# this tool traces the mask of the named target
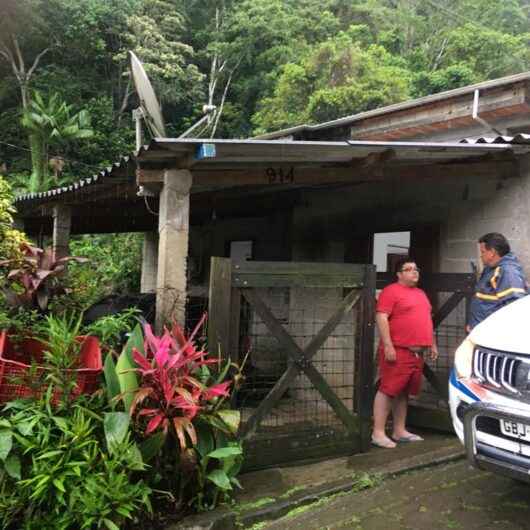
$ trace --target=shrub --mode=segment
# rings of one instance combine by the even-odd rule
[[[141,438],[144,457],[151,463],[161,477],[162,487],[169,489],[181,505],[190,504],[199,510],[210,509],[223,500],[228,500],[234,486],[240,487],[236,477],[241,468],[243,457],[242,448],[236,437],[240,419],[239,412],[226,407],[233,381],[229,377],[230,368],[237,368],[236,379],[240,369],[228,361],[222,362],[194,345],[194,338],[204,323],[204,316],[191,335],[186,337],[179,326],[174,325],[171,330],[166,329],[161,337],[154,336],[149,325],[144,325],[144,338],[137,328],[115,366],[111,358],[107,357],[105,372],[108,388],[115,387],[114,399],[121,399],[134,420],[134,428]]]
[[[140,453],[128,434],[128,416],[123,413],[102,412],[104,406],[100,397],[81,397],[67,408],[59,409],[51,408],[51,388],[42,400],[13,401],[5,407],[0,424],[0,522],[1,528],[52,529],[80,529],[103,528],[115,530],[127,520],[134,520],[135,514],[140,508],[151,509],[149,498],[151,491],[144,481],[134,477],[145,468]]]
[[[25,235],[21,232],[13,228],[13,215],[16,211],[12,205],[13,198],[10,186],[0,174],[0,259],[12,259],[18,256],[18,252],[21,244],[27,241]]]

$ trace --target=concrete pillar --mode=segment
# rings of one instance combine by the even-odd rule
[[[59,205],[53,207],[53,234],[52,245],[54,254],[57,259],[63,257],[68,256],[69,252],[69,243],[71,227],[71,210],[69,206]]]
[[[155,293],[157,284],[158,252],[158,247],[159,241],[158,232],[145,232],[144,236],[142,258],[141,281],[141,293]]]
[[[187,170],[166,170],[164,177],[164,185],[160,195],[159,222],[158,270],[157,279],[156,328],[159,333],[165,324],[174,320],[184,326],[185,316],[186,295],[187,279],[186,270],[188,251],[189,221],[189,194],[192,182],[191,172]]]

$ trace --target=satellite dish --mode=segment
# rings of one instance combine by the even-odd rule
[[[150,81],[141,62],[133,52],[129,51],[131,71],[138,96],[139,96],[143,117],[153,137],[167,137],[160,105]]]

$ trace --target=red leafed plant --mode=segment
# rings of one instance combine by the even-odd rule
[[[75,261],[81,263],[88,262],[87,258],[69,256],[56,259],[51,247],[43,249],[23,243],[21,249],[23,258],[1,261],[0,267],[13,267],[6,276],[9,286],[4,293],[9,305],[16,307],[37,308],[43,311],[47,308],[50,297],[65,294],[67,290],[59,283],[58,278],[65,270],[66,264],[70,261]]]
[[[177,436],[182,452],[189,447],[188,439],[194,447],[197,443],[197,433],[193,423],[194,418],[202,411],[207,411],[218,404],[219,400],[229,396],[230,380],[224,382],[230,362],[226,363],[213,384],[208,385],[201,376],[201,371],[206,369],[208,373],[207,365],[216,364],[220,365],[219,359],[208,358],[208,353],[202,349],[198,349],[194,343],[195,336],[204,323],[206,314],[187,339],[180,327],[174,323],[171,330],[165,329],[161,337],[155,336],[147,323],[144,327],[144,354],[133,348],[133,358],[138,367],[136,371],[140,376],[141,381],[131,405],[130,413],[141,426],[146,437],[160,430],[166,435],[170,431]]]

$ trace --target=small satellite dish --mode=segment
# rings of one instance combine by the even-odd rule
[[[153,137],[167,137],[160,105],[150,81],[141,62],[133,52],[129,51],[131,71],[134,82],[140,101],[143,117]]]

